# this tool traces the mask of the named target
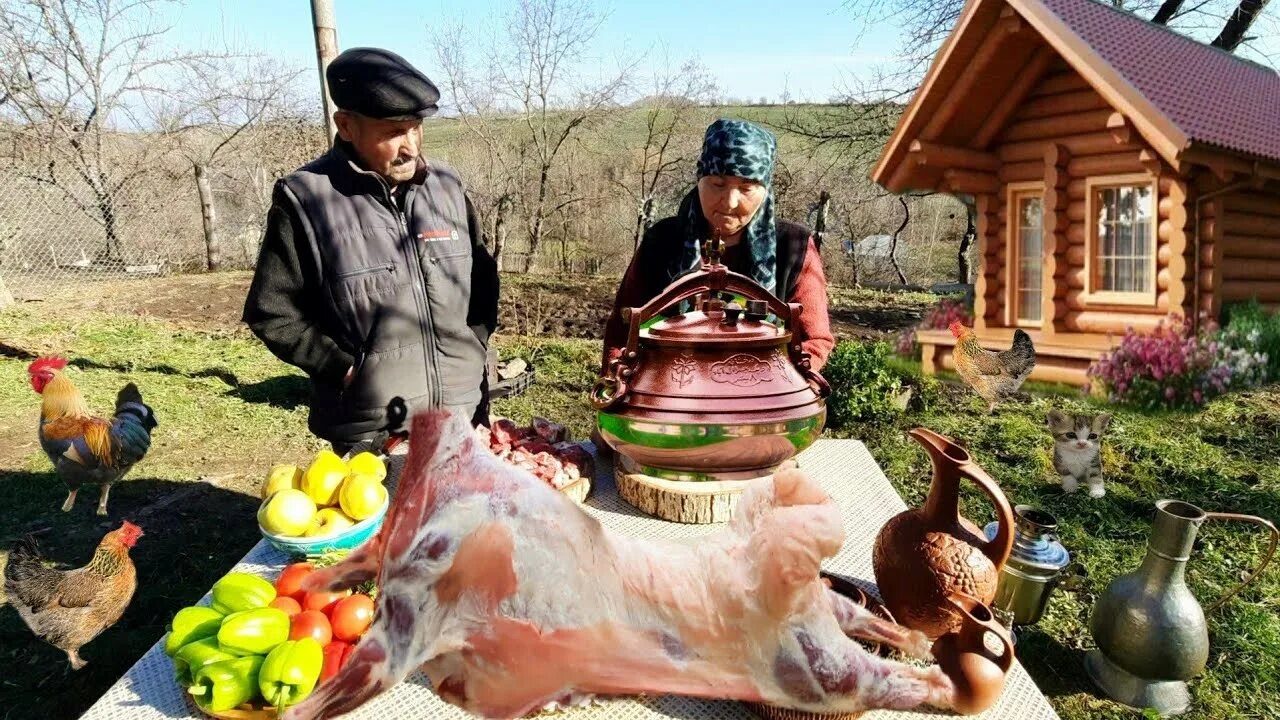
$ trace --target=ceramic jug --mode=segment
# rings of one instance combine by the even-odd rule
[[[873,571],[886,606],[902,625],[921,631],[932,639],[960,629],[964,617],[955,611],[949,596],[961,592],[988,606],[996,595],[1000,573],[1013,547],[1014,517],[1011,506],[996,482],[977,465],[965,450],[945,436],[924,428],[915,428],[909,433],[930,455],[934,476],[924,508],[904,511],[890,519],[878,533],[873,550]],[[977,484],[996,509],[997,527],[993,539],[988,540],[980,529],[959,514],[959,491],[962,478]]]
[[[931,651],[936,662],[955,687],[953,710],[962,715],[978,714],[994,704],[1003,690],[1006,675],[1014,662],[1014,647],[1011,639],[987,606],[976,599],[963,593],[953,593],[946,599],[961,620],[959,629],[940,638],[933,644]],[[994,651],[987,640],[990,635],[999,640],[999,652]]]

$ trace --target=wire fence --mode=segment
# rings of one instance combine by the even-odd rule
[[[100,281],[154,277],[203,271],[215,260],[220,270],[251,268],[256,260],[274,180],[323,150],[286,135],[259,143],[260,151],[245,152],[203,173],[211,207],[212,241],[206,231],[205,209],[192,164],[177,153],[157,154],[154,162],[141,163],[124,152],[114,154],[122,165],[103,168],[109,182],[53,166],[52,155],[9,150],[18,145],[0,142],[0,307],[6,292],[17,300],[35,300],[55,292],[87,290]],[[621,273],[630,258],[636,210],[628,198],[610,190],[597,166],[573,167],[575,185],[594,185],[572,212],[553,217],[537,255],[539,272],[558,274]],[[895,285],[897,275],[888,259],[888,228],[899,224],[898,204],[888,197],[872,203],[845,202],[829,224],[822,253],[830,283]],[[963,208],[947,197],[913,199],[912,223],[901,234],[896,257],[912,285],[954,280],[955,252],[964,227]],[[530,223],[513,216],[505,248],[505,269],[517,271],[527,266],[531,247],[522,230]],[[824,186],[793,187],[793,206],[779,208],[799,220]],[[481,172],[456,162],[465,177],[482,178]],[[473,198],[483,200],[486,188],[472,184]],[[487,236],[494,230],[491,219],[481,217]]]
[[[207,247],[199,195],[192,179],[156,172],[130,183],[128,187],[100,201],[83,181],[75,185],[64,179],[57,184],[36,180],[29,175],[8,170],[0,172],[0,279],[16,299],[37,299],[53,290],[105,280],[156,276],[204,270],[207,266]],[[250,267],[256,258],[265,210],[262,203],[245,202],[242,190],[225,181],[213,184],[214,206],[223,268]]]

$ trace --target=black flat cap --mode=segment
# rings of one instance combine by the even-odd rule
[[[374,118],[393,119],[424,118],[435,114],[438,109],[439,91],[430,79],[397,54],[379,48],[352,48],[338,55],[328,66],[326,72],[330,95],[338,108]]]

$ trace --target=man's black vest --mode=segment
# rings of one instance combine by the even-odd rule
[[[424,407],[452,407],[470,414],[480,401],[486,349],[467,323],[473,250],[462,183],[451,169],[433,162],[406,187],[401,213],[382,178],[355,165],[341,147],[335,149],[280,181],[283,194],[294,204],[307,238],[297,238],[299,253],[310,250],[323,279],[327,309],[344,336],[339,344],[357,349],[353,380],[347,388],[315,378],[309,427],[322,438],[349,442],[371,437],[383,430],[407,428],[407,418]]]

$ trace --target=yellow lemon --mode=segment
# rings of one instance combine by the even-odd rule
[[[352,518],[358,520],[363,520],[373,515],[382,507],[388,496],[387,491],[375,475],[353,475],[344,482],[339,493],[339,501],[343,511]]]
[[[382,459],[370,452],[361,452],[351,458],[348,462],[349,471],[353,475],[371,475],[376,477],[380,482],[386,479],[387,473],[386,466]]]
[[[289,464],[280,464],[272,468],[263,484],[261,494],[263,499],[268,498],[276,492],[285,489],[299,489],[303,472],[297,465]]]
[[[330,450],[322,450],[315,458],[303,475],[300,487],[318,506],[331,506],[337,503],[337,494],[349,471],[342,459]]]
[[[305,534],[308,537],[323,537],[337,534],[353,526],[356,522],[337,508],[329,507],[320,509]]]
[[[263,529],[274,535],[285,536],[301,536],[311,525],[317,513],[316,505],[306,494],[297,489],[287,488],[273,494],[259,507],[258,520]]]

